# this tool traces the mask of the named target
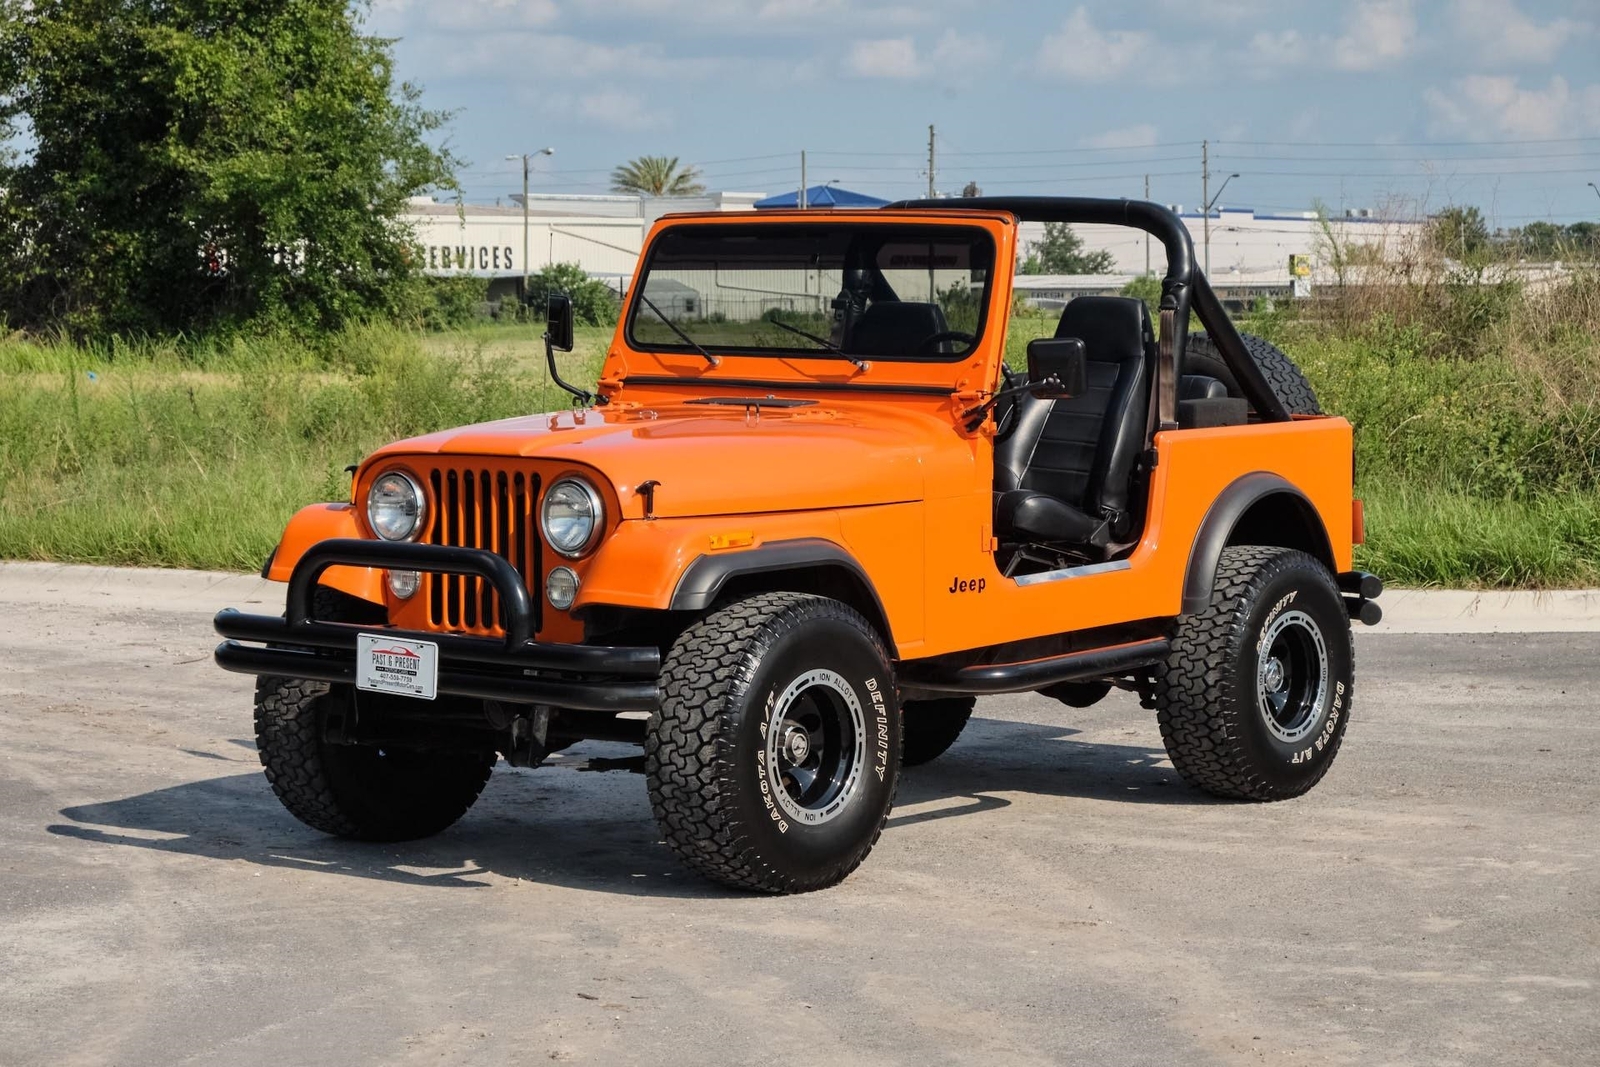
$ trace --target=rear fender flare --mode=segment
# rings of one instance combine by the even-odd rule
[[[1305,537],[1286,536],[1280,541],[1266,541],[1292,547],[1302,547],[1332,569],[1333,559],[1329,537],[1317,510],[1305,494],[1282,477],[1264,472],[1257,472],[1242,476],[1227,486],[1208,509],[1191,548],[1184,581],[1181,612],[1194,615],[1209,607],[1220,557],[1242,519],[1257,505],[1275,496],[1283,497],[1300,511]]]

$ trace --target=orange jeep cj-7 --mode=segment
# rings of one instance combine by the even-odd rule
[[[1172,764],[1191,785],[1220,796],[1269,801],[1303,794],[1328,771],[1350,718],[1353,687],[1351,620],[1378,621],[1379,579],[1352,569],[1352,545],[1363,538],[1348,422],[1321,414],[1302,374],[1271,344],[1237,332],[1195,261],[1190,235],[1174,214],[1152,203],[1060,197],[907,202],[878,210],[667,216],[651,230],[594,394],[561,381],[552,352],[572,348],[571,302],[550,300],[546,352],[555,381],[579,398],[577,408],[429,434],[380,448],[355,470],[352,502],[311,505],[294,516],[263,574],[288,584],[284,617],[219,613],[219,665],[258,677],[255,716],[260,756],[273,789],[296,818],[328,833],[369,840],[404,840],[443,831],[473,804],[498,757],[528,768],[582,738],[642,743],[649,798],[667,844],[694,870],[728,885],[781,893],[837,884],[867,856],[889,815],[902,765],[932,760],[956,740],[980,694],[1035,692],[1080,709],[1121,687],[1155,710]],[[1051,336],[1028,342],[1025,380],[1004,366],[1020,222],[1123,224],[1148,231],[1167,251],[1158,323],[1136,299],[1082,296],[1067,303]]]

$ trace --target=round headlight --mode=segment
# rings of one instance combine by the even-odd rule
[[[425,514],[425,499],[421,487],[409,476],[399,471],[391,471],[379,477],[370,488],[367,504],[367,515],[372,529],[380,538],[390,541],[413,540],[421,531]]]
[[[587,483],[578,479],[562,479],[551,486],[546,493],[541,511],[541,528],[546,540],[556,552],[568,557],[580,557],[592,547],[602,525],[603,512],[601,500],[595,489]]]

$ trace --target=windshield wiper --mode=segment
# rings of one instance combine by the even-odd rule
[[[645,294],[641,288],[639,298],[660,320],[666,326],[684,342],[705,358],[712,368],[720,366],[720,360],[705,349],[665,315]]]
[[[870,369],[870,364],[857,356],[845,352],[841,347],[830,340],[823,338],[773,317],[768,317],[766,321],[783,329],[812,341],[819,345],[828,352],[850,361],[858,368],[863,371]]]

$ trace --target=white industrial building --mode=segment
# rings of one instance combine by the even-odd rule
[[[1325,219],[1315,213],[1265,214],[1246,208],[1214,209],[1210,221],[1208,277],[1221,293],[1242,298],[1253,293],[1288,292],[1291,256],[1310,256],[1311,286],[1332,281],[1331,255],[1334,245],[1345,250],[1368,246],[1383,258],[1394,257],[1420,239],[1426,222],[1419,220],[1386,218],[1365,209]],[[1018,275],[1015,286],[1037,303],[1049,306],[1082,294],[1115,292],[1133,278],[1148,272],[1161,275],[1165,268],[1165,254],[1160,242],[1135,229],[1106,225],[1073,226],[1088,252],[1103,250],[1113,255],[1113,271],[1104,275]],[[1197,264],[1206,267],[1206,221],[1202,213],[1177,211],[1193,238]],[[1021,229],[1021,243],[1029,246],[1043,237],[1043,224],[1027,223]]]
[[[535,194],[529,197],[526,220],[519,196],[513,206],[455,205],[416,197],[406,213],[426,272],[438,276],[467,275],[490,278],[494,297],[513,291],[518,279],[554,263],[572,263],[625,291],[649,226],[663,214],[693,211],[751,211],[763,193],[721,192],[692,197],[644,197],[628,195]],[[1209,244],[1210,276],[1218,290],[1237,298],[1289,289],[1291,255],[1311,256],[1313,285],[1329,279],[1330,242],[1342,247],[1369,246],[1391,256],[1419,238],[1424,222],[1383,218],[1369,212],[1352,212],[1324,221],[1314,213],[1262,214],[1249,209],[1224,208],[1211,214]],[[1113,292],[1147,270],[1160,275],[1166,266],[1162,245],[1137,230],[1107,225],[1074,226],[1087,251],[1104,250],[1113,255],[1113,271],[1105,275],[1018,275],[1017,288],[1038,303],[1051,305],[1082,293]],[[1178,210],[1194,239],[1198,262],[1205,263],[1205,218]],[[1025,248],[1043,237],[1042,223],[1022,226],[1021,240]]]
[[[411,227],[425,273],[437,276],[472,276],[490,279],[492,299],[512,292],[523,273],[534,274],[554,263],[577,263],[592,276],[608,280],[623,290],[630,279],[648,227],[664,213],[692,211],[746,211],[763,193],[717,193],[694,197],[595,196],[543,194],[529,196],[526,218],[518,195],[514,206],[464,205],[435,202],[431,197],[413,197],[403,220]]]

